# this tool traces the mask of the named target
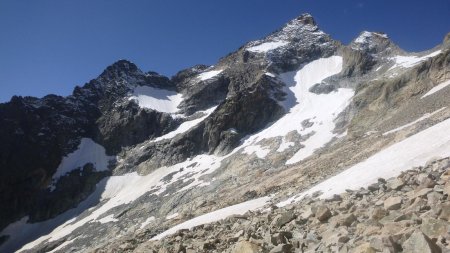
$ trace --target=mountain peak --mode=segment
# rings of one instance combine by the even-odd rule
[[[124,59],[120,59],[112,64],[106,68],[106,71],[110,70],[108,71],[120,70],[133,72],[138,70],[138,67],[132,62],[128,60]]]
[[[352,49],[360,51],[365,51],[371,53],[378,53],[384,51],[388,49],[393,49],[398,47],[392,43],[387,34],[382,32],[374,32],[364,31],[359,34],[359,36],[352,41],[350,45]]]
[[[139,73],[143,72],[133,63],[127,60],[123,59],[121,59],[106,68],[100,76],[100,77],[108,79],[121,78],[122,78],[131,74]]]
[[[295,19],[294,20],[301,23],[305,25],[311,25],[316,26],[316,23],[312,15],[308,13],[304,13]]]

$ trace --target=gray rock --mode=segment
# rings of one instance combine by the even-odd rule
[[[402,204],[402,198],[400,197],[390,197],[384,201],[384,208],[387,210],[396,210],[400,208]]]
[[[419,253],[441,253],[442,251],[431,239],[421,232],[419,231],[415,231],[402,245],[403,250],[404,252]]]
[[[332,214],[331,212],[328,208],[328,207],[322,205],[318,207],[315,213],[315,217],[321,222],[326,222],[331,216],[332,218]]]
[[[290,244],[281,244],[277,246],[271,250],[270,249],[270,253],[287,253],[291,252],[291,251],[293,248],[294,247]]]
[[[241,241],[236,244],[231,252],[232,253],[256,253],[261,252],[262,248],[259,246],[255,244],[251,243],[247,241]]]
[[[277,227],[279,228],[283,226],[291,221],[295,219],[295,215],[293,211],[288,211],[284,212],[275,216],[271,224],[273,227]]]

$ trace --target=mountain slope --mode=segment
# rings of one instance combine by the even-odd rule
[[[438,149],[416,136],[439,137],[443,130],[439,128],[450,115],[449,86],[450,45],[448,41],[425,53],[408,53],[400,49],[384,33],[364,32],[349,45],[343,45],[319,29],[313,18],[307,13],[291,21],[279,30],[261,40],[250,42],[222,59],[213,67],[198,65],[180,72],[170,79],[153,72],[144,73],[129,61],[121,60],[110,66],[96,79],[74,90],[73,95],[65,98],[51,95],[41,99],[14,97],[11,102],[0,105],[0,134],[8,144],[1,149],[0,201],[10,207],[0,210],[3,243],[0,250],[10,252],[19,249],[26,251],[86,251],[102,248],[121,237],[132,237],[143,232],[148,240],[180,222],[220,209],[215,215],[242,213],[270,202],[274,204],[298,197],[303,190],[342,170],[358,168],[373,169],[364,182],[371,183],[384,173],[375,168],[381,164],[369,163],[381,155],[385,161],[395,158],[413,139],[431,147],[414,149],[418,154],[406,153],[395,162],[399,165],[389,176],[424,163],[435,155],[446,156],[448,145],[445,134],[435,142],[442,141]],[[405,162],[413,156],[421,157],[413,165]],[[325,189],[331,186],[325,183],[312,189]],[[96,153],[94,158],[81,154]],[[341,190],[353,185],[349,182]],[[226,208],[244,202],[234,208]]]

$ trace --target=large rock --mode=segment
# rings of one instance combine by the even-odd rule
[[[432,240],[420,231],[415,231],[402,245],[403,250],[404,252],[415,253],[441,253],[442,251]]]
[[[291,244],[281,244],[277,246],[270,251],[270,253],[287,253],[291,252],[291,251],[293,247]]]
[[[431,218],[425,218],[427,219],[423,219],[421,226],[421,231],[429,237],[432,238],[437,238],[442,235],[443,237],[449,230],[450,232],[450,227],[448,222]]]
[[[315,217],[321,222],[326,222],[331,216],[332,218],[332,214],[328,207],[322,205],[318,207],[315,213]]]
[[[256,253],[261,252],[262,248],[259,246],[250,242],[246,241],[241,241],[237,243],[232,251],[232,253]]]
[[[402,198],[400,197],[390,197],[384,201],[384,208],[387,210],[396,210],[400,208],[402,203]]]
[[[294,219],[295,219],[295,215],[294,215],[293,211],[287,211],[285,212],[284,212],[275,216],[271,224],[272,224],[273,227],[277,227],[279,228],[283,226],[288,223]]]

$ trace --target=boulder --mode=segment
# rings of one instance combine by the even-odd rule
[[[408,240],[407,240],[402,244],[403,252],[416,253],[441,253],[442,251],[432,240],[420,231],[416,230],[409,238]]]
[[[351,251],[349,252],[354,253],[376,253],[376,250],[372,247],[371,247],[370,243],[365,243],[361,245],[360,245]]]
[[[402,180],[398,178],[393,178],[395,179],[388,180],[386,185],[387,185],[388,188],[392,190],[397,190],[401,189],[404,185],[405,184]]]
[[[276,227],[280,228],[294,219],[295,219],[295,215],[294,215],[293,211],[286,211],[286,212],[276,215],[271,224],[273,226],[271,227]]]
[[[277,246],[270,251],[270,253],[287,253],[291,252],[291,251],[293,248],[294,247],[290,244],[281,244]]]
[[[387,210],[396,210],[400,208],[402,203],[402,198],[400,197],[390,197],[384,201],[384,208]]]
[[[261,247],[255,244],[251,243],[247,241],[239,241],[235,246],[232,251],[232,253],[257,253],[262,251]]]
[[[323,206],[323,205],[318,207],[315,213],[315,217],[321,222],[326,222],[332,215],[331,211],[327,208],[329,207]]]
[[[437,238],[442,235],[445,235],[449,230],[450,232],[450,227],[448,222],[431,218],[425,218],[423,220],[420,228],[422,232],[431,238]]]

